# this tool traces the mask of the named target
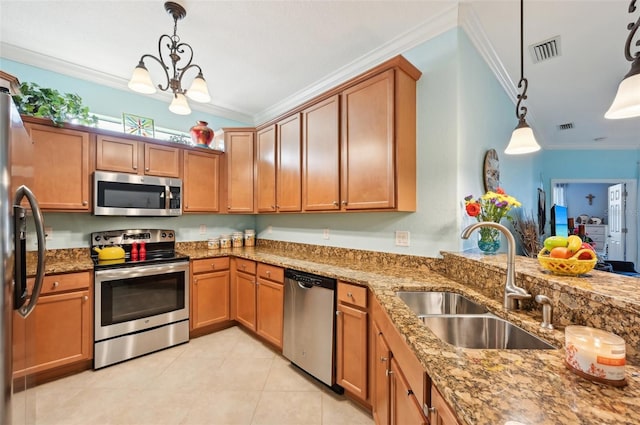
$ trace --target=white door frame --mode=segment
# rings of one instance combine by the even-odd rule
[[[638,254],[640,246],[640,242],[638,236],[638,231],[639,217],[637,213],[638,209],[638,188],[636,179],[551,179],[551,191],[552,195],[551,204],[552,206],[555,202],[553,190],[556,184],[571,183],[582,183],[587,184],[596,183],[609,184],[611,185],[621,183],[626,184],[627,194],[626,214],[627,236],[627,255],[628,261],[633,261],[636,267],[640,267],[638,260]]]

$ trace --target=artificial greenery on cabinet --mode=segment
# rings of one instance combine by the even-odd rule
[[[24,115],[51,119],[55,126],[61,127],[67,122],[72,122],[84,125],[96,126],[98,118],[89,112],[89,108],[83,105],[82,99],[79,95],[70,93],[61,93],[56,89],[40,87],[37,83],[24,82],[20,86],[20,94],[12,96],[19,112]]]

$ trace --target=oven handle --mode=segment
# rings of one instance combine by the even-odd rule
[[[113,279],[134,278],[154,275],[158,275],[175,272],[184,272],[189,273],[189,263],[188,259],[177,261],[176,262],[148,265],[144,265],[131,267],[113,268],[101,270],[96,270],[94,273],[96,280],[101,280],[101,281]]]

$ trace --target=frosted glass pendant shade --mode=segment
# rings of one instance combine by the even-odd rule
[[[172,101],[169,107],[169,110],[174,113],[180,115],[190,115],[191,111],[186,98],[184,94],[176,93],[174,96]]]
[[[128,87],[133,91],[145,94],[152,94],[156,92],[156,89],[152,82],[150,75],[148,71],[141,61],[136,67],[128,84]]]
[[[207,84],[202,75],[200,72],[197,77],[193,81],[190,88],[187,91],[186,96],[195,101],[203,103],[210,102],[211,100],[208,89]]]
[[[514,155],[531,153],[541,149],[535,138],[532,130],[524,119],[520,119],[518,126],[514,130],[508,145],[505,150],[505,154]]]
[[[626,77],[619,85],[617,93],[611,106],[604,116],[606,119],[622,119],[640,116],[640,59],[637,59],[638,65],[634,64],[632,68],[632,73],[634,70],[634,66],[638,68],[638,72],[632,75],[627,75]]]

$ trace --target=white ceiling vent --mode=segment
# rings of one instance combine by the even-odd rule
[[[559,130],[569,130],[574,128],[574,123],[570,122],[568,123],[566,123],[558,125]]]
[[[561,55],[560,36],[556,36],[550,39],[537,43],[533,44],[529,46],[529,51],[531,55],[533,63],[537,63],[551,59]]]

